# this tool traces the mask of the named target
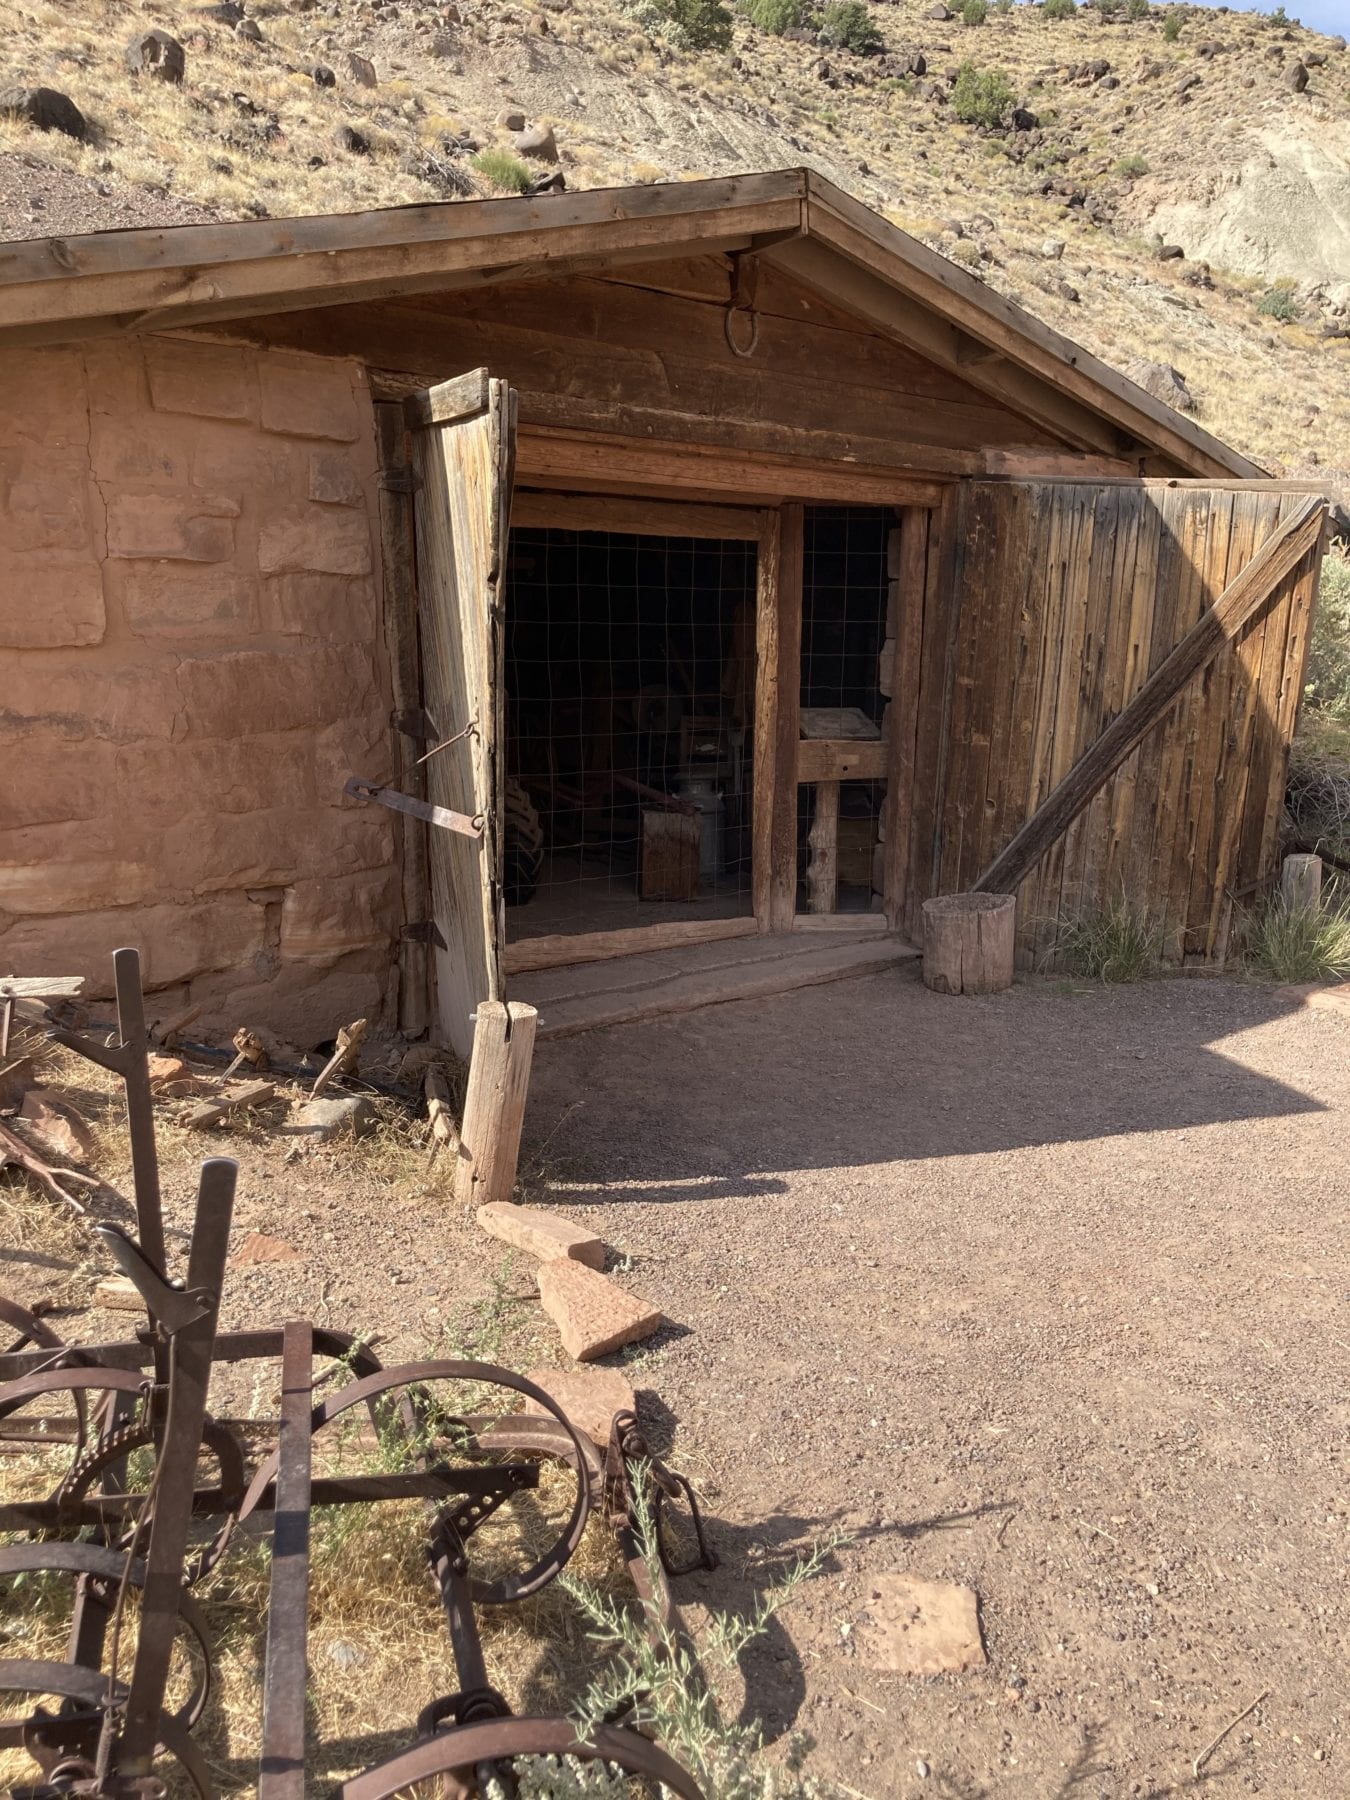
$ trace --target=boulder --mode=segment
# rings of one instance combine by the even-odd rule
[[[926,9],[924,17],[928,19],[943,22],[949,21],[953,16],[952,11],[940,0],[936,1]]]
[[[527,119],[524,113],[514,109],[506,109],[498,113],[495,123],[501,128],[514,133],[524,131],[527,125]]]
[[[375,89],[378,84],[374,65],[370,60],[355,53],[348,53],[345,59],[348,77],[358,85],[368,89]]]
[[[23,119],[40,131],[55,130],[82,142],[88,135],[88,123],[74,102],[65,94],[53,88],[14,86],[0,92],[0,116]]]
[[[1158,249],[1156,254],[1160,261],[1184,260],[1185,253],[1183,247],[1175,244],[1163,244]]]
[[[430,55],[439,59],[448,59],[456,56],[458,47],[457,42],[451,33],[443,31],[433,34],[427,47]]]
[[[293,1117],[292,1128],[297,1135],[306,1136],[320,1142],[328,1142],[342,1135],[364,1136],[373,1131],[378,1123],[378,1116],[370,1100],[362,1095],[337,1095],[312,1099],[303,1104]]]
[[[339,149],[353,155],[364,156],[370,154],[371,142],[366,135],[349,124],[341,123],[335,129],[334,140]]]
[[[535,124],[517,132],[513,139],[514,148],[520,154],[541,162],[554,163],[559,162],[559,154],[553,129],[549,125]]]
[[[235,36],[239,39],[253,43],[261,43],[263,39],[262,31],[255,21],[245,18],[235,27]]]
[[[126,50],[126,62],[130,72],[136,75],[145,75],[174,84],[182,84],[185,68],[185,53],[183,45],[168,33],[160,29],[153,29],[133,37]]]
[[[1055,239],[1047,239],[1042,244],[1040,254],[1045,258],[1051,260],[1059,260],[1064,256],[1065,244],[1063,240]]]
[[[317,63],[311,66],[309,73],[312,80],[317,87],[328,88],[336,87],[336,73],[326,65]]]
[[[1309,71],[1302,61],[1294,63],[1286,72],[1284,78],[1285,85],[1292,91],[1296,93],[1303,93],[1307,88],[1309,81]]]
[[[1013,109],[1010,122],[1014,131],[1023,132],[1038,129],[1040,122],[1038,115],[1025,107],[1019,106]]]
[[[1139,358],[1129,363],[1124,370],[1127,377],[1155,398],[1177,410],[1189,412],[1194,410],[1195,404],[1182,374],[1170,365],[1149,359]]]
[[[219,0],[218,4],[208,5],[198,9],[199,15],[215,23],[226,25],[236,29],[244,17],[243,7],[232,0]]]

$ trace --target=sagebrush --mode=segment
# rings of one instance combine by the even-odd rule
[[[1306,983],[1350,978],[1350,907],[1333,892],[1317,907],[1290,905],[1279,895],[1253,911],[1246,919],[1244,934],[1248,962],[1255,972],[1281,983]]]
[[[1133,982],[1156,970],[1161,965],[1165,940],[1161,925],[1141,909],[1122,897],[1105,907],[1088,909],[1058,924],[1053,949],[1076,974],[1108,984]]]

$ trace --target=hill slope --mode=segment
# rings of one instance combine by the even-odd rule
[[[562,176],[573,189],[808,163],[1120,367],[1141,356],[1174,365],[1185,376],[1199,420],[1273,469],[1350,487],[1350,53],[1337,41],[1259,17],[1191,9],[1174,39],[1161,8],[1132,23],[1082,11],[1062,21],[1021,5],[977,27],[932,17],[930,0],[902,0],[873,9],[881,53],[861,56],[819,41],[813,28],[771,37],[737,14],[728,49],[693,52],[677,46],[659,8],[691,1],[541,0],[538,12],[482,0],[259,0],[211,5],[19,0],[5,42],[3,84],[48,85],[70,95],[90,125],[83,143],[15,116],[0,117],[0,232],[12,237],[191,219],[343,210],[480,193],[530,177],[510,155],[484,170],[482,149],[513,150],[512,114],[552,127]],[[1007,104],[992,129],[960,122],[954,82],[962,62],[1005,72],[1019,130]],[[129,72],[126,47],[158,27],[185,51],[181,83]],[[554,175],[546,145],[528,173]]]

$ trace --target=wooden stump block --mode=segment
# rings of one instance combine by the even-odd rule
[[[1284,858],[1281,876],[1281,892],[1284,905],[1289,912],[1302,911],[1316,911],[1320,905],[1323,868],[1321,856],[1310,854],[1292,854]]]
[[[934,992],[954,994],[981,994],[1001,991],[1011,986],[1013,978],[1016,913],[1015,895],[975,893],[940,897],[924,902],[923,978],[926,986]]]

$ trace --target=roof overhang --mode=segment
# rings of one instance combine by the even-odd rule
[[[118,231],[0,244],[0,344],[37,344],[168,330],[421,292],[436,292],[714,252],[757,251],[844,308],[1083,450],[1116,458],[1149,457],[1156,473],[1260,479],[1262,469],[1092,355],[811,171],[789,170],[703,181],[519,198],[410,206],[355,214]]]

